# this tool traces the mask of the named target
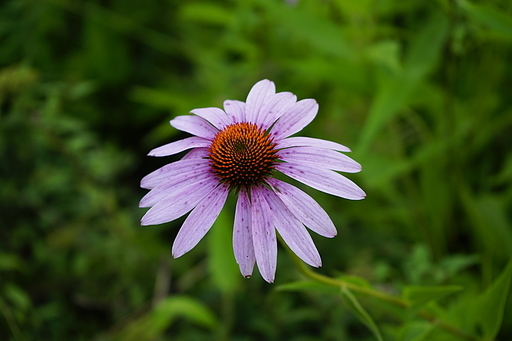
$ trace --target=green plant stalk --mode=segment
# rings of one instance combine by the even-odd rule
[[[335,279],[315,272],[311,269],[283,243],[282,243],[285,247],[292,258],[295,265],[302,274],[313,280],[340,288],[347,288],[354,292],[355,292],[381,300],[405,309],[410,307],[410,303],[406,300],[395,297],[374,289],[362,287],[340,279]],[[433,323],[450,333],[468,341],[478,341],[480,339],[456,327],[438,319],[434,314],[424,310],[419,310],[418,315],[432,323]]]

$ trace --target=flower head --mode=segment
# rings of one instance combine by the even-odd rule
[[[234,221],[233,240],[234,254],[243,276],[250,277],[255,263],[266,282],[274,281],[277,259],[276,229],[289,248],[310,266],[321,267],[321,258],[305,226],[324,237],[336,236],[336,229],[327,214],[313,198],[296,187],[274,178],[275,172],[280,172],[315,189],[337,196],[353,200],[364,199],[365,193],[357,185],[337,172],[355,173],[361,170],[361,165],[340,152],[350,152],[349,148],[334,142],[306,137],[289,137],[301,130],[313,120],[318,110],[318,105],[314,99],[297,100],[296,96],[288,92],[275,93],[275,84],[267,79],[254,84],[245,102],[230,100],[224,101],[224,110],[217,108],[204,108],[191,110],[192,115],[179,116],[170,121],[172,126],[193,136],[156,148],[150,152],[149,156],[167,156],[190,150],[181,160],[168,164],[144,177],[141,182],[141,187],[152,190],[140,201],[140,207],[151,207],[141,220],[142,225],[158,224],[172,221],[191,211],[178,233],[172,248],[173,257],[179,257],[192,249],[204,236],[213,224],[223,207],[229,192],[234,192],[238,196]]]

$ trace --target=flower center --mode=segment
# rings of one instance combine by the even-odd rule
[[[228,184],[230,188],[250,187],[256,184],[262,183],[271,174],[278,156],[275,148],[276,144],[271,137],[255,124],[243,122],[230,125],[225,128],[216,135],[210,147],[209,152],[210,163],[214,173],[224,182]]]

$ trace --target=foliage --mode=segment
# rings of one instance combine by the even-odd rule
[[[145,0],[6,0],[0,8],[0,340],[291,340],[507,340],[512,334],[511,284],[512,259],[512,98],[509,93],[512,77],[512,2],[504,0],[302,0],[297,2],[276,0]],[[166,122],[196,107],[220,106],[224,99],[244,99],[250,86],[264,77],[275,81],[279,91],[293,91],[300,98],[314,98],[321,104],[318,118],[301,133],[349,145],[364,171],[350,176],[368,192],[365,201],[352,202],[309,190],[332,217],[340,233],[334,239],[314,238],[323,259],[324,266],[315,273],[281,249],[276,284],[268,285],[257,275],[247,281],[239,274],[230,248],[234,205],[232,198],[204,243],[180,259],[171,260],[169,249],[181,222],[141,228],[138,221],[144,212],[136,206],[144,191],[138,188],[139,178],[170,160],[146,158],[147,150],[181,137]]]

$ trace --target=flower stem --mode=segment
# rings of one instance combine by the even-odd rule
[[[346,288],[352,291],[381,300],[399,307],[406,309],[410,307],[410,303],[406,300],[401,299],[387,294],[383,292],[373,289],[359,286],[353,283],[345,281],[341,279],[335,279],[315,272],[304,263],[283,243],[289,254],[291,255],[295,265],[302,274],[309,278],[318,282],[341,288]],[[480,339],[456,327],[438,319],[435,315],[425,310],[420,310],[417,314],[428,321],[433,323],[450,333],[468,341],[476,341]]]

